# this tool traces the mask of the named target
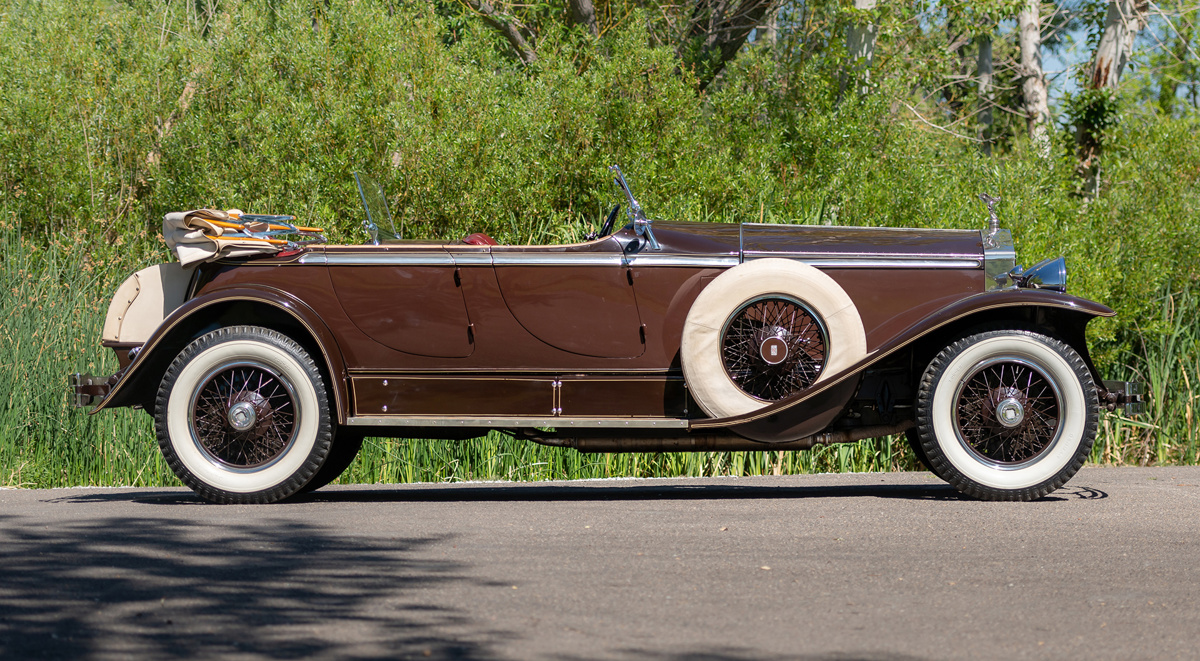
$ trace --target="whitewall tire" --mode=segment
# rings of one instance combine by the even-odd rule
[[[999,330],[975,334],[957,341],[934,357],[922,376],[917,403],[919,437],[932,471],[967,495],[987,500],[1032,500],[1048,494],[1067,482],[1080,468],[1090,452],[1096,432],[1098,409],[1095,385],[1087,365],[1076,351],[1063,342],[1034,332],[1019,330]]]
[[[298,343],[275,331],[253,326],[237,326],[216,330],[193,341],[177,356],[164,375],[157,395],[155,416],[158,441],[166,461],[179,478],[202,497],[215,502],[244,503],[276,502],[299,492],[319,470],[330,451],[332,431],[326,387],[316,363]]]
[[[700,293],[687,314],[681,340],[680,360],[690,394],[709,416],[720,418],[746,414],[793,395],[861,360],[866,354],[865,333],[861,319],[850,297],[832,278],[813,267],[796,261],[772,258],[740,264],[721,274]]]

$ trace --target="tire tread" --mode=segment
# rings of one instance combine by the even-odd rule
[[[935,356],[923,373],[918,388],[917,433],[931,472],[945,480],[965,495],[986,501],[1029,501],[1038,499],[1058,489],[1073,477],[1083,465],[1090,454],[1097,428],[1098,402],[1095,385],[1089,368],[1078,352],[1062,341],[1024,328],[1008,328],[983,331],[961,338],[944,349]],[[955,358],[968,348],[985,339],[1014,334],[1023,335],[1048,346],[1065,359],[1079,379],[1088,402],[1082,439],[1070,462],[1049,479],[1033,486],[1017,489],[1002,489],[983,485],[965,476],[953,466],[940,449],[934,431],[932,401],[939,378]]]

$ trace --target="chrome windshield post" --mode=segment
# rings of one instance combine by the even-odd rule
[[[613,181],[625,194],[629,203],[628,215],[633,224],[635,233],[638,237],[645,237],[652,250],[661,250],[661,246],[657,241],[653,233],[651,220],[646,217],[641,207],[632,194],[618,165],[612,165],[609,169],[617,174]]]

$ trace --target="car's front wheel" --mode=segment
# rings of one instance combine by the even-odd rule
[[[155,415],[157,438],[167,463],[181,481],[207,500],[229,503],[268,503],[287,498],[302,489],[320,469],[330,451],[332,431],[326,387],[318,367],[301,345],[276,331],[254,326],[236,326],[215,330],[191,342],[175,359],[165,373],[157,395]]]
[[[921,444],[932,471],[967,495],[988,500],[1033,500],[1052,492],[1071,478],[1086,460],[1095,437],[1098,411],[1096,390],[1090,371],[1079,354],[1064,342],[1033,332],[1021,330],[998,330],[969,335],[946,348],[933,359],[923,374],[918,395],[918,428]]]

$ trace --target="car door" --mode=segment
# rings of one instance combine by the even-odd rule
[[[474,345],[462,288],[451,257],[439,244],[410,247],[359,247],[346,251],[326,250],[326,258],[334,288],[344,311],[358,329],[375,341],[397,351],[429,357],[460,358],[472,355]]]
[[[546,345],[578,355],[605,358],[634,358],[642,355],[645,349],[645,340],[633,285],[633,278],[619,242],[611,236],[601,240],[565,246],[491,246],[493,266],[505,303],[513,316],[524,329]]]

